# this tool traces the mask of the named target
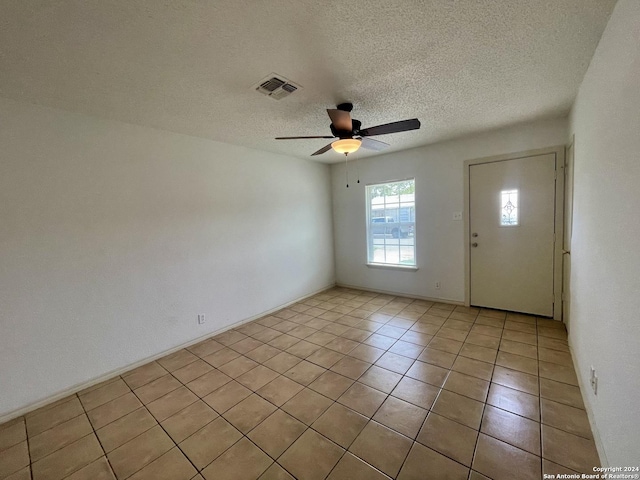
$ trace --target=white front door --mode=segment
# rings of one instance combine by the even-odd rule
[[[569,329],[569,325],[570,319],[570,289],[571,267],[571,258],[570,253],[573,222],[572,223],[573,213],[573,181],[574,145],[573,143],[566,149],[565,178],[565,193],[564,216],[563,264],[563,310],[562,319]]]
[[[469,165],[469,215],[470,305],[547,316],[554,316],[554,246],[556,191],[556,153],[548,153],[520,158]]]

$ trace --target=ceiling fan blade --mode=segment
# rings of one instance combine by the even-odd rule
[[[326,152],[332,148],[332,147],[331,143],[311,154],[311,156],[314,156],[322,154]]]
[[[346,111],[337,109],[327,109],[327,112],[331,119],[333,125],[336,130],[347,131],[352,132],[352,123],[350,113]]]
[[[389,144],[367,137],[362,137],[361,140],[361,147],[367,149],[371,150],[380,151],[390,146]]]
[[[370,136],[388,134],[402,132],[412,130],[419,129],[421,125],[419,119],[410,119],[376,126],[360,130],[359,134],[362,136]]]
[[[295,136],[291,137],[277,137],[274,139],[279,140],[300,139],[331,139],[336,138],[333,136]]]

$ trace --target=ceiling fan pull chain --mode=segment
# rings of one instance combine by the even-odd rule
[[[356,157],[355,163],[357,179],[357,183],[359,184],[360,183],[359,174],[358,164],[358,160]]]
[[[345,166],[346,184],[346,188],[349,188],[348,173],[348,155],[349,154],[345,153]]]

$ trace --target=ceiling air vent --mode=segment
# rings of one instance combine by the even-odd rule
[[[272,73],[257,84],[253,88],[259,92],[272,98],[279,100],[287,96],[301,88],[300,86],[288,80],[284,77],[278,74]]]

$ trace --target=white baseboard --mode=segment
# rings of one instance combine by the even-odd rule
[[[580,375],[576,371],[576,375],[579,385],[580,391],[588,418],[597,451],[600,461],[602,467],[608,467],[609,464],[601,437],[594,418],[593,411],[590,404],[587,400],[585,393],[591,386],[584,384]],[[578,365],[573,349],[569,342],[569,348],[575,370]]]
[[[440,303],[445,303],[455,305],[464,306],[464,301],[459,301],[451,299],[429,297],[393,291],[386,290],[382,290],[366,287],[351,285],[337,282],[335,286],[340,287],[363,291],[375,292],[376,293],[391,295],[408,298],[413,298],[428,301]]]
[[[35,410],[66,397],[72,395],[92,386],[117,376],[182,349],[198,343],[206,339],[260,318],[299,302],[337,286],[335,284],[331,284],[318,290],[248,318],[239,321],[212,332],[206,334],[174,347],[143,359],[127,366],[108,372],[100,376],[75,385],[35,402],[0,416],[0,425]]]

